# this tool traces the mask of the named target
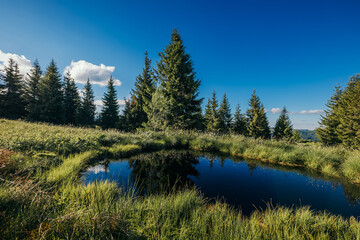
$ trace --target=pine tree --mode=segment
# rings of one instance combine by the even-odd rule
[[[291,122],[289,118],[288,113],[285,107],[284,107],[277,121],[276,122],[274,130],[274,138],[279,139],[285,138],[290,139],[293,135],[293,130]]]
[[[65,123],[70,124],[76,124],[78,120],[79,116],[80,100],[79,94],[74,80],[71,76],[70,72],[68,71],[64,77],[65,86],[64,91],[64,105]]]
[[[3,85],[1,93],[1,99],[0,112],[4,117],[12,119],[20,118],[25,115],[25,102],[23,98],[24,91],[24,87],[22,81],[22,77],[23,77],[20,73],[18,65],[14,60],[10,58],[7,66],[5,66],[3,80]]]
[[[84,88],[84,96],[82,100],[81,100],[79,116],[79,124],[89,126],[94,124],[96,107],[94,101],[94,95],[91,84],[89,78]]]
[[[218,132],[219,130],[219,119],[218,106],[218,102],[216,98],[216,96],[215,89],[212,94],[212,98],[211,99],[209,98],[206,106],[205,115],[205,127],[208,132]]]
[[[185,52],[185,47],[178,31],[175,28],[172,34],[170,43],[163,52],[159,54],[160,60],[157,65],[157,69],[156,74],[157,80],[161,86],[160,90],[168,105],[169,112],[166,115],[167,125],[175,128],[190,129],[200,128],[202,123],[201,108],[202,99],[198,99],[200,82],[196,77],[190,55]]]
[[[350,79],[344,92],[340,99],[339,104],[339,108],[337,116],[338,121],[339,119],[339,125],[336,130],[340,140],[341,140],[344,145],[350,148],[355,148],[355,149],[360,147],[360,75],[353,75]]]
[[[232,119],[230,106],[228,100],[226,96],[226,94],[224,94],[223,99],[221,103],[218,111],[219,117],[219,131],[223,133],[229,133],[231,127],[231,123]]]
[[[8,62],[8,66],[4,67],[3,74],[0,75],[2,82],[2,84],[0,80],[0,112],[3,112],[3,116],[12,119],[21,117],[25,111],[25,107],[24,109],[25,103],[23,98],[24,96],[24,85],[22,82],[23,76],[20,74],[18,65],[11,57]],[[16,109],[18,105],[20,108]]]
[[[321,119],[319,123],[321,125],[316,130],[317,135],[319,139],[323,144],[328,145],[335,145],[341,143],[341,141],[339,137],[338,130],[337,130],[340,124],[339,105],[341,99],[342,93],[340,86],[336,86],[335,89],[333,96],[331,96],[330,100],[327,102],[326,107],[328,108],[325,112],[325,116],[321,116]]]
[[[152,77],[153,74],[151,66],[151,61],[148,57],[148,53],[145,51],[145,65],[142,73],[137,78],[135,84],[135,88],[132,92],[130,100],[126,105],[122,115],[121,120],[122,129],[127,131],[136,129],[140,127],[148,121],[148,112],[150,111],[150,107],[152,96],[155,91],[155,84]]]
[[[41,108],[40,97],[40,92],[39,85],[41,81],[42,75],[42,71],[38,61],[36,59],[33,64],[33,66],[29,73],[27,75],[27,79],[25,87],[25,94],[24,96],[26,103],[27,116],[28,120],[33,121],[39,121],[40,119]]]
[[[168,126],[170,126],[167,121],[167,113],[169,109],[168,103],[161,93],[161,89],[157,88],[154,93],[153,95],[148,114],[148,122],[143,125],[146,128],[157,131],[161,130],[165,130]]]
[[[232,125],[232,131],[237,134],[246,135],[247,133],[247,129],[245,116],[242,114],[241,113],[240,106],[238,105],[237,104]]]
[[[111,76],[107,87],[107,91],[104,95],[103,100],[103,107],[99,116],[99,123],[101,127],[105,129],[110,128],[114,128],[117,126],[119,119],[119,107],[117,101],[117,95],[116,91],[114,87],[114,81],[112,77]]]
[[[63,85],[61,81],[61,77],[55,62],[52,60],[49,65],[46,72],[44,77],[41,80],[39,88],[40,88],[40,113],[39,120],[43,121],[56,124],[60,124],[64,123],[64,100],[62,88]]]
[[[270,138],[270,130],[269,125],[263,105],[260,100],[260,98],[256,95],[255,90],[254,90],[249,102],[250,109],[247,110],[248,132],[249,136],[257,138],[263,138],[267,139]]]

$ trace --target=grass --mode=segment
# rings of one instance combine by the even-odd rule
[[[345,178],[352,182],[360,183],[360,154],[356,151],[350,151],[340,147],[329,148],[318,145],[302,145],[285,142],[252,139],[241,136],[220,136],[190,132],[155,133],[151,132],[142,132],[134,134],[109,131],[30,123],[0,119],[0,238],[7,239],[171,239],[360,239],[360,222],[354,218],[347,219],[326,213],[310,211],[308,207],[293,209],[277,206],[270,206],[264,211],[256,211],[248,218],[224,203],[218,202],[212,204],[195,189],[188,189],[139,197],[135,195],[132,189],[125,190],[117,187],[115,183],[107,182],[97,182],[86,185],[79,182],[80,173],[90,164],[101,159],[130,156],[141,152],[161,149],[188,148],[198,150],[220,152],[231,155],[244,156],[266,162],[282,165],[301,166],[331,175]]]

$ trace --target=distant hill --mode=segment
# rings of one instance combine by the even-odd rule
[[[302,129],[298,129],[298,130],[300,134],[302,139],[307,140],[316,141],[317,143],[318,139],[314,130]]]

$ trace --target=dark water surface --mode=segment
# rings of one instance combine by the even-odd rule
[[[178,188],[195,185],[207,198],[221,198],[236,208],[241,208],[243,213],[247,215],[256,209],[266,209],[266,203],[271,202],[274,206],[278,204],[290,207],[310,205],[311,209],[330,212],[334,214],[339,214],[345,217],[360,216],[360,186],[349,183],[341,179],[328,177],[314,171],[265,164],[241,158],[219,156],[197,152],[181,151],[161,151],[163,152],[150,153],[138,155],[131,158],[107,162],[91,167],[82,176],[84,183],[92,182],[96,180],[107,180],[116,181],[119,186],[135,186],[139,194],[155,193],[168,190],[174,187]]]

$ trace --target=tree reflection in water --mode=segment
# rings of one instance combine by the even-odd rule
[[[183,188],[185,186],[192,186],[193,184],[189,177],[190,176],[199,177],[199,172],[195,169],[195,165],[199,163],[197,156],[187,151],[182,152],[176,151],[163,151],[159,152],[139,155],[129,160],[129,165],[132,169],[131,176],[132,181],[136,183],[140,194],[149,194],[165,192]]]

